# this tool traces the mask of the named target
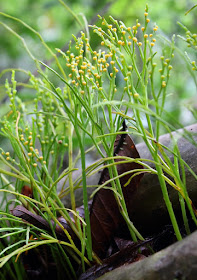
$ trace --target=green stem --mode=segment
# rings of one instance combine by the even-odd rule
[[[154,147],[154,151],[148,140],[145,132],[144,127],[141,120],[139,111],[136,109],[135,111],[138,124],[138,125],[141,129],[143,136],[145,142],[156,164],[156,168],[163,196],[163,198],[165,202],[174,230],[177,238],[177,240],[181,240],[182,238],[178,225],[173,209],[168,193],[167,188],[163,174],[162,168],[160,165],[160,163],[158,155],[158,147],[153,143]],[[151,122],[149,119],[149,123],[151,124]],[[148,114],[147,117],[148,118],[149,118]]]
[[[68,126],[68,134],[69,150],[69,169],[70,171],[73,167],[73,160],[72,162],[73,154],[73,144],[72,146],[73,138],[72,140],[73,136],[73,127],[71,121]],[[76,208],[75,197],[73,184],[72,173],[69,173],[69,185],[71,201],[72,210],[75,211],[76,211]]]
[[[177,239],[177,240],[181,240],[182,238],[178,225],[173,209],[168,193],[165,181],[162,175],[162,168],[158,165],[156,165],[156,168],[158,173],[158,177],[160,184],[163,196],[166,206],[168,210],[169,215],[174,229]],[[154,158],[155,160],[155,161],[159,163],[159,161],[157,155],[157,150]]]
[[[112,187],[116,188],[115,187],[115,183],[116,184],[118,193],[119,193],[121,197],[121,201],[115,192],[115,197],[117,201],[120,204],[121,208],[120,206],[121,213],[126,222],[131,235],[133,241],[136,242],[137,242],[137,236],[140,240],[144,240],[140,233],[137,230],[132,222],[130,221],[126,205],[119,178],[118,177],[115,181],[115,182],[116,183],[112,182]],[[115,165],[112,165],[112,167],[113,173],[113,177],[117,177],[118,175],[117,169]],[[110,170],[109,168],[109,174],[110,172],[111,174]]]
[[[86,235],[87,239],[86,243],[87,247],[86,246],[88,257],[91,261],[92,259],[92,244],[91,235],[90,218],[88,206],[88,197],[87,193],[86,176],[86,171],[85,160],[84,139],[85,141],[84,136],[82,140],[78,129],[78,125],[76,123],[75,128],[75,130],[78,140],[81,153],[81,158],[82,176],[83,195],[83,200],[85,219],[87,225],[86,228]]]
[[[82,29],[83,27],[83,26],[76,15],[72,10],[73,9],[69,9],[71,8],[67,5],[66,4],[63,0],[58,0],[63,7],[70,13]]]

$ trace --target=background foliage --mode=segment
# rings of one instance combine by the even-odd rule
[[[98,22],[97,14],[106,15],[111,15],[118,19],[123,21],[128,26],[134,22],[137,17],[141,21],[144,14],[140,12],[144,9],[146,2],[149,4],[150,18],[153,25],[154,21],[159,27],[159,34],[170,40],[173,34],[177,34],[184,35],[184,30],[176,23],[179,21],[188,27],[192,33],[196,33],[196,10],[194,9],[192,13],[185,15],[186,11],[190,9],[195,4],[194,1],[177,1],[165,0],[161,2],[153,0],[154,1],[135,1],[124,0],[118,1],[78,0],[66,2],[70,10],[64,9],[60,3],[62,1],[51,1],[43,0],[31,1],[25,0],[21,1],[10,0],[1,2],[1,11],[9,14],[22,20],[39,32],[52,49],[59,48],[64,50],[68,48],[69,41],[72,40],[72,34],[77,35],[80,30],[84,27],[84,15],[90,25]],[[194,81],[188,70],[187,64],[180,58],[180,54],[176,53],[173,67],[176,74],[176,79],[171,79],[171,87],[169,87],[173,94],[173,100],[169,96],[168,108],[184,126],[194,121],[193,117],[186,108],[192,106],[196,106],[195,96],[196,94],[196,80]],[[21,43],[16,37],[11,35],[2,25],[0,29],[1,38],[0,43],[0,57],[1,61],[0,70],[11,67],[18,67],[33,71],[35,66],[24,50]],[[37,58],[46,61],[51,61],[51,57],[41,45],[38,39],[30,30],[15,22],[9,19],[4,19],[7,24],[23,37]],[[184,41],[177,37],[175,39],[176,45],[184,52],[187,48]],[[100,48],[100,43],[97,36],[91,34],[91,40],[94,48]],[[29,99],[33,98],[32,94],[26,90],[20,92],[24,99]],[[0,102],[4,102],[5,92],[4,87],[0,87]],[[187,51],[190,56],[192,61],[196,59],[196,54],[189,49]],[[1,107],[1,116],[9,109]],[[5,74],[1,79],[1,86],[5,79]],[[161,40],[161,47],[167,43]],[[78,21],[74,16],[78,15]],[[160,48],[155,51],[159,52]]]

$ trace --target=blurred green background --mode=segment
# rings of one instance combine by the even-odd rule
[[[1,12],[9,14],[22,20],[31,26],[40,33],[49,46],[55,51],[55,48],[66,50],[73,34],[77,35],[82,28],[75,18],[76,14],[83,27],[84,25],[84,15],[89,24],[98,24],[98,14],[107,17],[111,15],[115,18],[122,21],[128,26],[134,25],[137,17],[139,22],[144,20],[144,11],[146,3],[149,5],[149,16],[152,27],[155,22],[159,27],[158,33],[168,39],[172,38],[173,34],[185,36],[184,30],[176,23],[179,21],[188,27],[192,33],[197,33],[197,9],[193,9],[188,15],[184,15],[195,3],[195,1],[183,0],[165,0],[161,1],[155,0],[150,1],[140,0],[118,0],[114,1],[104,0],[80,0],[64,1],[69,8],[69,10],[62,6],[58,0],[51,1],[47,0],[9,0],[0,2],[0,8]],[[196,122],[192,114],[187,108],[195,109],[197,105],[196,96],[196,72],[191,75],[191,69],[187,69],[187,65],[184,60],[179,54],[175,54],[171,82],[167,92],[174,95],[170,98],[166,105],[168,111],[184,125]],[[21,68],[35,72],[35,66],[23,47],[21,41],[8,31],[0,24],[0,71],[9,68]],[[9,26],[24,38],[28,46],[34,55],[39,59],[48,63],[53,67],[50,54],[45,50],[36,36],[21,24],[14,21],[1,15],[0,21]],[[10,77],[10,73],[0,76],[0,117],[2,117],[9,109],[5,99],[6,95],[5,90],[3,85],[6,77]],[[196,51],[188,48],[186,43],[176,36],[175,39],[176,46],[179,47],[183,55],[186,50],[191,59],[196,61]],[[33,98],[32,91],[22,90],[18,93],[22,99],[27,100]],[[91,43],[94,48],[100,48],[100,44],[97,36],[91,33]],[[156,51],[160,52],[163,47],[165,48],[165,42],[161,40]],[[25,78],[17,74],[17,78],[21,81]]]

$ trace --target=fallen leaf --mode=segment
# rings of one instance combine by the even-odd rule
[[[110,244],[112,238],[118,229],[124,224],[124,220],[121,214],[116,200],[113,193],[110,189],[105,189],[103,188],[98,191],[94,197],[90,213],[90,218],[92,238],[92,243],[94,252],[101,258],[105,257],[108,248]],[[130,136],[126,134],[122,134],[117,136],[114,145],[114,151],[115,155],[122,156],[126,156],[132,158],[140,158],[137,150]],[[125,188],[124,186],[128,181],[132,174],[128,174],[120,178],[120,183],[122,187],[122,190],[128,211],[132,206],[133,198],[143,174],[141,173],[133,178]],[[141,165],[135,162],[127,162],[129,163],[117,164],[117,170],[119,175],[125,172],[136,169],[142,169]],[[110,178],[109,173],[107,167],[102,172],[99,184],[102,184]],[[120,161],[120,159],[115,159],[116,162]],[[108,187],[112,187],[109,184]]]

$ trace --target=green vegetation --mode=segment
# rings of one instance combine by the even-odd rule
[[[1,116],[0,192],[1,196],[0,228],[2,240],[0,254],[1,279],[24,279],[26,271],[20,261],[21,255],[32,249],[45,245],[50,252],[57,269],[57,276],[60,280],[63,275],[71,279],[77,278],[73,260],[81,266],[83,271],[95,262],[101,262],[92,250],[86,178],[102,169],[103,162],[108,167],[112,189],[134,241],[144,239],[129,219],[113,155],[114,141],[122,125],[122,121],[126,120],[129,133],[141,141],[145,142],[153,158],[157,170],[152,169],[144,159],[132,159],[122,156],[122,161],[134,161],[141,164],[145,169],[131,170],[131,177],[142,172],[157,173],[177,240],[182,238],[168,194],[166,182],[179,192],[184,224],[189,234],[188,222],[185,213],[187,207],[196,225],[197,221],[186,187],[184,172],[185,167],[190,169],[181,158],[176,142],[173,151],[169,151],[174,155],[174,165],[168,158],[166,148],[159,143],[159,136],[164,132],[170,132],[183,126],[174,114],[176,110],[171,114],[169,104],[177,97],[172,94],[174,84],[185,76],[185,71],[172,71],[181,65],[187,66],[189,79],[196,87],[196,58],[197,38],[195,32],[180,24],[184,33],[178,40],[190,47],[186,55],[176,43],[173,35],[171,41],[158,32],[158,25],[151,22],[147,6],[142,19],[130,22],[117,20],[112,17],[100,18],[99,24],[90,26],[91,32],[89,36],[87,23],[79,36],[73,36],[74,41],[65,52],[46,43],[40,33],[20,19],[0,12],[1,23],[9,36],[21,43],[34,63],[38,72],[16,69],[3,70],[0,77],[3,81],[6,75],[4,95],[9,97],[9,105]],[[49,223],[51,232],[29,224],[10,214],[10,208],[22,204],[33,213],[37,213]],[[52,65],[41,60],[42,54],[38,57],[26,41],[14,27],[16,23],[35,37],[39,41],[44,53],[53,58]],[[75,188],[82,188],[85,218],[81,218],[76,210]],[[66,220],[80,241],[80,246],[76,245],[69,233],[58,220],[59,214]],[[93,150],[97,151],[100,159],[86,167],[86,155]],[[61,241],[56,237],[55,224],[64,231],[67,241]],[[82,173],[77,182],[73,182],[72,173],[79,163]],[[29,185],[33,190],[33,197],[28,197],[21,193],[24,185]],[[72,208],[68,209],[61,200],[65,195],[70,195]],[[69,188],[65,189],[63,184],[62,189],[59,193],[56,186],[63,179],[69,182]],[[190,105],[194,122],[196,115],[196,109]],[[191,134],[185,132],[185,136],[189,141],[193,141]],[[63,166],[64,156],[68,159],[68,167]],[[97,35],[97,47],[91,40]],[[70,219],[69,212],[74,213],[74,219]],[[12,27],[8,26],[7,21],[12,22]],[[106,186],[106,182],[96,189]],[[182,176],[178,173],[181,168]]]

